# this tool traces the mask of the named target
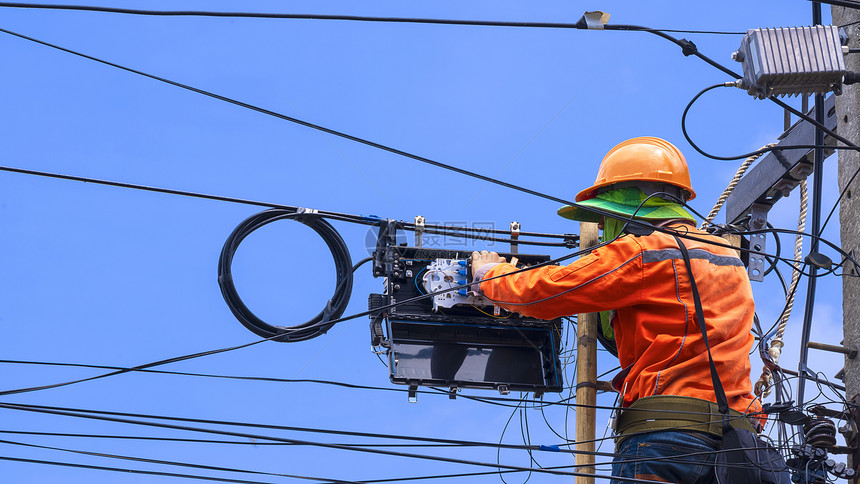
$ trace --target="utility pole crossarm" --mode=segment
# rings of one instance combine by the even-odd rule
[[[754,205],[768,208],[792,190],[813,171],[813,149],[779,149],[777,148],[800,145],[814,145],[816,128],[806,120],[800,120],[782,135],[776,149],[768,154],[740,180],[726,202],[726,223],[736,223],[751,214]],[[831,95],[824,102],[825,119],[823,124],[831,131],[835,131],[837,127],[837,117],[835,109],[835,96]],[[825,136],[825,145],[836,145],[836,140],[829,136]],[[825,150],[825,157],[830,155],[833,150]]]

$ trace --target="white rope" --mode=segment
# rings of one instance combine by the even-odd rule
[[[798,234],[795,241],[794,259],[791,283],[789,289],[785,311],[779,321],[777,330],[770,344],[768,352],[774,364],[778,364],[783,346],[783,336],[793,307],[796,290],[801,274],[802,236]],[[767,367],[763,367],[762,375],[755,385],[755,394],[766,398],[770,394],[773,378]],[[805,229],[805,222],[807,215],[807,201],[808,197],[806,179],[800,183],[800,212],[798,222],[798,232],[802,233]]]
[[[741,165],[727,187],[723,192],[714,206],[699,228],[701,230],[712,223],[713,220],[722,207],[729,196],[735,188],[745,172],[754,161],[760,157],[763,153],[760,153],[747,158]],[[772,143],[765,146],[761,149],[773,147],[777,143]]]
[[[796,289],[799,282],[801,272],[802,236],[796,236],[794,258],[796,262],[793,265],[792,278],[786,303],[786,310],[779,320],[777,330],[770,343],[768,353],[774,364],[778,364],[783,346],[783,337],[794,303]],[[714,206],[699,228],[703,229],[712,224],[714,219],[744,174],[754,161],[760,157],[761,153],[746,159],[741,165],[727,187],[723,192]],[[770,393],[773,382],[772,373],[764,366],[761,376],[755,384],[755,394],[762,397],[767,397]],[[800,184],[800,212],[798,222],[798,232],[803,232],[805,228],[805,222],[807,215],[807,185],[804,179]],[[773,147],[777,143],[772,143],[765,146],[766,148]]]

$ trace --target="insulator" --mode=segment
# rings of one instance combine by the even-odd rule
[[[816,447],[828,447],[836,445],[836,427],[833,421],[822,416],[816,416],[810,418],[808,422],[803,426],[803,430],[806,444]]]

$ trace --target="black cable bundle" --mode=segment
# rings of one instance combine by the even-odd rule
[[[339,319],[347,307],[351,294],[353,281],[351,256],[345,243],[340,235],[331,224],[317,214],[280,209],[270,209],[251,216],[242,222],[231,234],[226,241],[219,258],[218,279],[224,299],[234,315],[244,326],[259,336],[280,342],[291,342],[307,340],[325,333],[335,324],[330,321]],[[333,295],[321,312],[307,322],[293,326],[276,326],[268,324],[259,318],[243,303],[236,290],[232,276],[232,265],[233,257],[241,242],[254,231],[267,224],[281,219],[290,219],[303,223],[319,234],[330,250],[335,262],[337,284]]]

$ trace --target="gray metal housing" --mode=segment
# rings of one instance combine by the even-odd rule
[[[833,92],[840,95],[842,82],[846,68],[837,26],[796,27],[749,30],[742,40],[739,50],[732,55],[735,60],[742,63],[744,72],[743,87],[752,95],[762,99],[771,95],[791,95]]]

